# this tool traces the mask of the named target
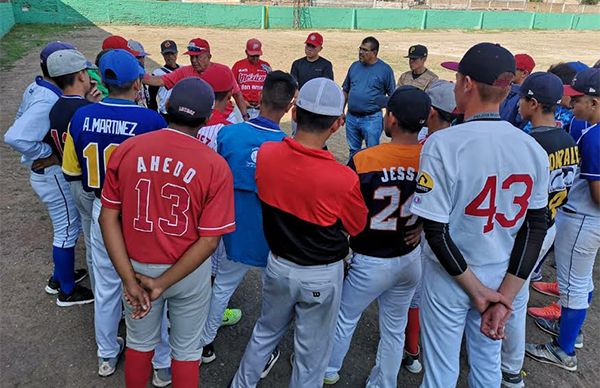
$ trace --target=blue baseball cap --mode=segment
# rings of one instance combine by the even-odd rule
[[[45,63],[50,55],[55,52],[61,50],[76,50],[76,47],[69,43],[58,41],[54,41],[49,43],[44,47],[40,53],[40,62]]]
[[[167,103],[167,111],[169,116],[181,118],[185,120],[206,118],[207,119],[211,116],[214,106],[215,97],[211,86],[204,80],[197,78],[186,78],[177,83],[173,88]]]
[[[535,98],[539,103],[548,104],[557,104],[561,99],[563,95],[563,87],[561,79],[554,74],[546,72],[535,72],[526,77],[520,88],[520,95],[523,97],[528,97]]]
[[[483,42],[471,47],[464,55],[460,62],[442,62],[442,67],[459,72],[464,75],[469,77],[478,82],[494,86],[503,87],[509,86],[513,80],[507,78],[499,79],[500,75],[507,73],[516,74],[516,65],[514,56],[505,48],[498,44]]]
[[[139,78],[145,74],[144,70],[140,65],[137,59],[130,53],[122,49],[115,49],[104,54],[99,61],[99,68],[101,73],[102,79],[104,83],[118,86],[122,86]]]
[[[564,85],[564,94],[571,97],[585,95],[599,97],[600,95],[600,69],[596,68],[588,68],[588,69],[578,72],[573,79],[570,85]]]

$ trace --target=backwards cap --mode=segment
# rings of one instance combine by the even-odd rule
[[[55,52],[59,50],[76,49],[72,44],[58,41],[54,41],[49,43],[44,47],[40,53],[40,62],[45,63],[50,55]]]
[[[101,73],[102,79],[104,83],[118,86],[122,86],[143,76],[145,72],[135,57],[130,53],[121,49],[115,49],[108,52],[102,56],[99,62],[99,68]]]
[[[328,116],[340,116],[343,114],[344,102],[344,95],[342,89],[333,81],[326,78],[320,77],[307,81],[302,87],[299,92],[296,102],[297,106],[307,111],[317,114]]]
[[[205,118],[209,118],[212,112],[214,105],[214,94],[209,84],[203,80],[198,78],[186,78],[176,84],[173,88],[168,101],[168,114],[176,116],[189,120]]]

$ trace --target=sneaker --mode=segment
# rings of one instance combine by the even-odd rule
[[[543,344],[533,344],[527,343],[525,347],[525,354],[531,358],[537,361],[557,366],[568,371],[577,371],[577,359],[575,355],[571,356],[568,355],[553,341]]]
[[[558,337],[560,332],[560,324],[559,320],[552,320],[539,318],[535,318],[534,322],[540,329],[549,334],[555,337]],[[581,330],[576,337],[576,341],[574,347],[577,349],[583,349],[583,333]]]
[[[542,280],[543,278],[543,277],[540,271],[540,273],[536,273],[532,272],[530,280],[530,282],[538,282]]]
[[[231,309],[227,308],[224,313],[220,326],[229,326],[237,324],[241,319],[242,317],[242,311],[239,309]]]
[[[527,314],[534,318],[541,318],[545,319],[554,320],[559,319],[561,315],[561,307],[557,302],[553,302],[549,305],[544,307],[529,307],[527,310]]]
[[[532,282],[531,284],[532,288],[538,292],[543,294],[546,295],[558,297],[559,295],[559,290],[558,283],[556,282]]]
[[[419,360],[419,352],[415,355],[413,355],[405,351],[404,356],[402,361],[402,365],[410,372],[414,374],[418,374],[423,370],[422,365]]]
[[[265,379],[279,358],[281,353],[280,352],[278,348],[276,348],[270,356],[260,376],[261,379]]]
[[[94,302],[94,296],[91,290],[85,287],[78,285],[77,284],[70,295],[65,294],[59,290],[58,296],[56,302],[57,305],[61,307],[67,307],[77,305],[81,305],[90,303]]]
[[[171,368],[163,368],[159,369],[154,369],[153,374],[152,383],[154,387],[158,387],[160,388],[165,387],[171,384],[172,380],[172,375]]]
[[[502,372],[502,377],[501,388],[524,388],[525,386],[523,379],[523,372],[515,374],[510,373],[506,372]]]
[[[98,357],[99,366],[98,373],[100,377],[106,377],[110,376],[115,373],[117,365],[120,359],[124,349],[124,339],[120,337],[117,337],[117,341],[119,345],[119,352],[117,356],[112,358],[106,358]]]
[[[338,373],[334,373],[330,375],[328,375],[326,374],[324,378],[323,383],[325,385],[333,385],[337,383],[340,379],[340,377]]]
[[[202,364],[208,364],[212,362],[216,359],[216,356],[214,347],[213,343],[211,343],[204,346],[202,352]]]
[[[48,283],[45,288],[45,292],[51,295],[58,295],[60,287],[59,281],[55,280],[53,276],[51,276],[48,281]],[[74,275],[75,283],[79,283],[83,280],[88,276],[88,271],[85,269],[79,269],[74,271]]]

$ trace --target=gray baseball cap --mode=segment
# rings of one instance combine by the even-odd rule
[[[129,39],[128,42],[128,47],[132,50],[138,52],[138,56],[137,54],[136,57],[145,57],[150,55],[149,53],[145,52],[143,45],[138,41],[132,40],[134,39]]]
[[[315,78],[305,83],[300,90],[296,102],[297,106],[307,111],[317,114],[328,116],[340,116],[343,114],[344,102],[344,95],[342,89],[333,81],[329,79],[320,77],[321,78]]]
[[[431,85],[426,91],[430,98],[432,106],[448,113],[452,113],[456,108],[456,104],[454,92],[454,87],[455,85],[451,82],[443,80],[438,80],[431,84]]]
[[[74,49],[57,50],[49,55],[46,62],[49,76],[52,77],[57,77],[78,72],[85,69],[91,69],[96,67],[89,61],[88,61],[82,53]]]

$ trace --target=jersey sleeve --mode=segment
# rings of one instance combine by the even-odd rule
[[[225,160],[219,157],[218,159],[219,163],[212,175],[213,178],[208,187],[207,199],[201,213],[198,224],[199,236],[218,236],[235,231],[234,199],[233,184],[233,177]]]
[[[106,170],[104,183],[101,196],[102,205],[113,209],[120,210],[122,202],[121,199],[121,191],[119,185],[119,180],[118,173],[122,158],[128,148],[126,144],[121,144],[112,154],[108,163]]]
[[[160,77],[163,82],[166,89],[172,89],[177,82],[178,82],[186,76],[183,75],[185,67],[181,67],[176,70],[170,73],[162,75]]]
[[[365,228],[366,224],[368,211],[362,194],[359,180],[357,175],[354,175],[354,182],[342,206],[340,217],[345,230],[352,236],[356,236]]]
[[[410,209],[411,213],[436,222],[448,224],[452,207],[452,189],[453,185],[449,173],[446,169],[441,157],[439,150],[433,146],[435,139],[430,139],[426,144],[420,159],[420,169],[417,181],[415,195]]]
[[[589,181],[596,181],[600,180],[600,126],[596,125],[596,126],[583,135],[579,143],[579,149],[581,160],[580,177]]]
[[[63,151],[62,170],[66,176],[75,178],[77,177],[81,177],[82,173],[81,167],[76,153],[74,141],[69,130],[68,129]]]
[[[38,100],[31,104],[23,114],[19,116],[5,134],[4,138],[5,142],[15,150],[21,153],[26,158],[31,161],[50,156],[52,153],[52,148],[47,144],[43,142],[43,140],[50,128],[49,113],[56,100]]]

